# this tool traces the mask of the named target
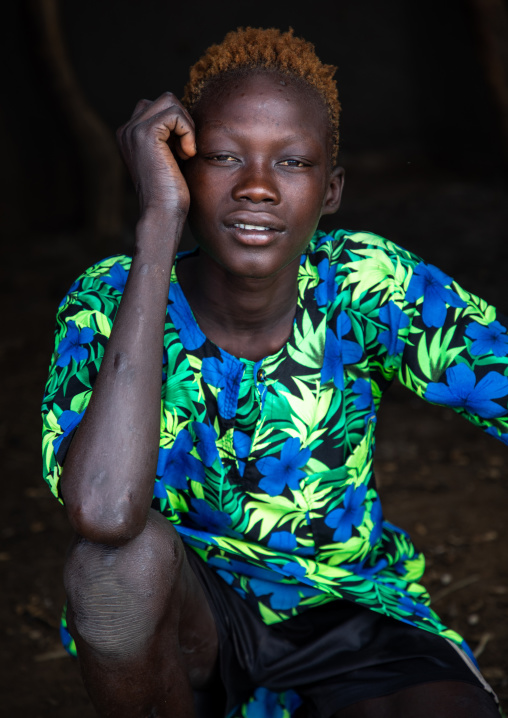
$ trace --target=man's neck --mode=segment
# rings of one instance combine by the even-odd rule
[[[201,329],[210,340],[233,355],[256,361],[277,351],[285,344],[291,332],[296,308],[299,259],[295,260],[275,276],[260,279],[231,275],[201,252],[196,256],[180,260],[177,269],[179,282]]]

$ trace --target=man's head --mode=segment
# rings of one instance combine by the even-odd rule
[[[338,128],[340,109],[336,84],[333,78],[336,68],[322,63],[317,56],[311,43],[303,39],[294,37],[292,29],[284,33],[274,28],[249,28],[229,32],[220,45],[212,45],[190,70],[190,79],[186,86],[183,99],[184,105],[194,114],[199,111],[199,105],[211,94],[215,95],[228,80],[238,79],[255,71],[269,71],[281,76],[287,76],[316,96],[322,104],[328,118],[331,159],[332,165],[336,165],[339,139]]]

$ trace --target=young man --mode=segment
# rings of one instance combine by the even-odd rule
[[[68,625],[91,699],[101,717],[194,716],[194,690],[220,687],[210,707],[219,716],[409,716],[498,716],[496,703],[462,638],[441,624],[420,584],[424,561],[403,531],[384,521],[372,473],[375,415],[381,396],[395,375],[418,395],[453,407],[498,436],[507,433],[508,335],[492,308],[460,289],[441,271],[375,235],[337,231],[328,236],[316,231],[320,217],[338,210],[344,176],[337,163],[339,105],[331,67],[320,64],[311,44],[280,31],[249,29],[230,34],[194,65],[183,103],[169,93],[152,102],[139,102],[130,121],[119,132],[120,146],[139,195],[141,212],[133,258],[115,257],[96,264],[74,284],[59,311],[59,332],[45,399],[45,441],[47,480],[63,502],[76,535],[67,560]],[[186,217],[199,248],[175,257]]]

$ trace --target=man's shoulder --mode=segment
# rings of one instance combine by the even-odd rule
[[[338,229],[327,232],[318,231],[310,242],[307,253],[310,258],[314,257],[319,263],[326,255],[331,262],[343,264],[350,261],[354,257],[358,259],[362,258],[377,257],[384,253],[388,256],[399,257],[403,260],[414,260],[421,261],[414,254],[388,239],[373,232]]]
[[[124,254],[118,254],[116,255],[112,255],[102,259],[92,265],[83,273],[82,277],[98,277],[98,278],[115,276],[117,274],[123,276],[124,272],[128,273],[130,269],[132,261],[132,257]]]
[[[130,256],[122,254],[108,257],[97,262],[86,269],[73,283],[60,303],[59,312],[79,311],[80,306],[107,314],[115,313],[124,290],[132,260]]]

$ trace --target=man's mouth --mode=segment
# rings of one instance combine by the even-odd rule
[[[235,223],[233,227],[244,230],[251,231],[258,231],[262,232],[271,231],[273,228],[266,226],[249,224]]]
[[[258,212],[236,211],[225,217],[225,225],[229,230],[237,242],[243,245],[250,245],[254,247],[267,246],[278,239],[285,230],[285,224],[278,218],[273,216],[267,212]]]

